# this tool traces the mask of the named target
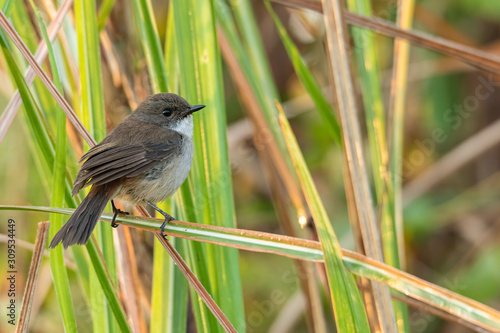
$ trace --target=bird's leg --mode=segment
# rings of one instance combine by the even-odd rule
[[[118,214],[129,215],[129,213],[127,212],[125,212],[115,207],[114,200],[111,200],[112,209],[114,214],[111,222],[111,226],[114,228],[116,228],[120,225],[115,222],[115,221]]]
[[[161,234],[165,239],[166,237],[166,235],[164,233],[164,229],[167,223],[173,220],[175,220],[175,218],[170,215],[162,210],[158,207],[150,202],[146,201],[150,206],[165,217],[165,219],[160,228]]]

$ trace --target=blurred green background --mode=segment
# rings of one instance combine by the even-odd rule
[[[455,172],[441,178],[438,184],[415,197],[411,187],[404,187],[404,195],[413,199],[404,206],[404,226],[407,272],[496,308],[500,308],[500,217],[500,149],[498,145],[479,156],[468,159],[466,164]],[[404,184],[418,184],[420,176],[456,147],[499,119],[500,89],[500,77],[480,72],[457,61],[420,48],[412,47],[409,67],[404,139]],[[269,14],[261,1],[252,1],[253,6],[277,87],[290,121],[342,246],[347,249],[355,249],[348,219],[343,180],[343,157],[340,150],[332,141],[321,118],[297,77]],[[298,274],[292,260],[278,256],[240,251],[240,265],[248,332],[284,331],[278,319],[283,315],[296,323],[291,332],[307,332],[307,327],[303,317],[304,301],[298,294],[300,289]],[[238,228],[281,233],[264,170],[253,142],[250,129],[229,72],[224,64],[223,73],[228,129],[229,155],[231,163]],[[414,28],[498,54],[500,50],[500,3],[485,0],[435,1],[416,2]],[[19,112],[0,146],[0,204],[49,206],[50,197],[29,137],[23,112]],[[323,20],[320,14],[309,11],[291,10],[275,4],[275,9],[328,98],[333,101],[325,44]],[[138,102],[151,93],[138,33],[127,1],[118,1],[113,9],[107,30],[121,62],[124,75],[134,91],[134,100]],[[48,219],[48,214],[0,211],[0,241],[5,242],[7,218],[14,218],[16,222],[18,277],[18,292],[23,290],[31,256],[30,243],[34,242],[37,222]],[[60,317],[51,283],[50,268],[45,264],[40,274],[32,325],[32,332],[58,331],[61,327],[56,317]],[[112,129],[130,110],[130,98],[114,85],[108,63],[102,62],[107,129]],[[411,332],[468,332],[464,328],[420,310],[410,309]],[[393,54],[393,38],[376,35],[377,55],[384,101],[388,104]],[[4,109],[14,91],[3,56],[0,60],[0,109]],[[160,38],[164,41],[168,5],[162,1],[153,1]],[[393,21],[396,15],[394,3],[373,0],[374,14]],[[75,307],[77,322],[84,323],[89,309]],[[3,277],[0,281],[0,303],[4,304],[7,285]],[[76,174],[76,160],[68,154],[68,167]],[[7,332],[11,329],[2,318],[0,329]],[[70,273],[71,285],[80,283],[76,275]],[[79,327],[83,333],[90,331],[92,326],[83,324]],[[0,272],[6,272],[6,260],[1,259]],[[28,11],[29,24],[36,22],[32,12]],[[478,89],[489,94],[484,98],[478,98]],[[140,251],[151,251],[151,244],[146,243]],[[489,87],[484,86],[485,81],[499,82]],[[83,295],[73,294],[74,301]],[[141,274],[149,275],[146,268]],[[0,244],[3,253],[6,245]]]

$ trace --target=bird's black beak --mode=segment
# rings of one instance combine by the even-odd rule
[[[190,115],[191,114],[204,108],[205,108],[205,105],[192,105],[194,106],[190,106],[185,112],[184,116]]]

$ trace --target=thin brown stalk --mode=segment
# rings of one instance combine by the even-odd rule
[[[304,205],[302,193],[299,187],[295,176],[284,159],[274,138],[270,135],[271,131],[264,117],[257,100],[249,83],[238,63],[237,59],[228,43],[226,36],[221,29],[217,29],[218,39],[222,54],[226,63],[230,69],[230,73],[245,107],[250,117],[257,132],[257,137],[261,138],[256,144],[257,149],[259,149],[259,144],[264,145],[269,150],[269,154],[277,168],[293,204],[299,214],[304,215]]]
[[[343,16],[344,10],[340,0],[323,0],[325,26],[329,53],[330,67],[333,73],[339,116],[343,133],[343,140],[348,168],[352,182],[357,214],[366,255],[379,261],[383,261],[383,257],[379,232],[377,226],[365,163],[363,156],[363,147],[359,123],[357,117],[358,113],[350,64],[347,34],[347,28]],[[373,282],[372,286],[374,303],[381,332],[397,332],[396,323],[388,287],[379,283]]]
[[[497,121],[467,139],[452,150],[417,177],[406,185],[403,191],[403,205],[407,205],[437,185],[445,179],[464,166],[491,149],[496,147],[500,142],[500,120]]]
[[[405,39],[415,45],[430,49],[435,51],[461,60],[476,68],[495,73],[500,74],[500,57],[494,54],[484,52],[477,49],[454,42],[419,31],[402,29],[387,21],[379,18],[362,16],[348,11],[344,11],[345,20],[349,24],[354,25],[372,30],[390,37]],[[314,10],[319,12],[323,12],[323,8],[316,2],[300,0],[272,0],[272,1],[285,5],[297,8],[304,8]]]
[[[200,282],[199,281],[179,254],[167,239],[162,236],[159,230],[156,230],[155,235],[156,237],[164,247],[174,261],[177,266],[185,276],[188,280],[191,285],[196,291],[203,300],[206,305],[217,319],[222,326],[226,332],[231,332],[238,333],[234,327]]]
[[[2,11],[0,11],[0,24],[2,27],[12,40],[16,46],[45,85],[66,114],[69,119],[87,143],[91,146],[95,145],[95,141],[81,122],[69,104],[58,90],[45,72],[38,63],[16,31],[12,26]]]
[[[31,317],[36,318],[42,307],[53,289],[53,277],[50,265],[50,263],[44,263],[41,268],[39,274],[37,281],[37,291],[33,300],[31,312]]]
[[[3,140],[15,117],[19,108],[22,103],[21,97],[18,90],[16,91],[10,100],[0,119],[0,145]],[[49,26],[47,31],[50,41],[53,42],[62,26],[63,21],[67,13],[72,6],[74,0],[66,0],[61,6],[54,19]],[[35,54],[35,61],[38,63],[42,63],[46,58],[48,53],[47,46],[44,39],[42,39]],[[35,77],[35,72],[31,66],[26,71],[25,76],[26,84],[31,85]],[[2,12],[2,16],[4,16]]]
[[[25,289],[23,297],[23,301],[20,314],[19,315],[19,320],[16,329],[16,333],[23,332],[21,333],[28,332],[31,312],[34,297],[37,284],[37,280],[39,273],[44,252],[49,229],[49,221],[38,223],[35,245],[28,275]]]

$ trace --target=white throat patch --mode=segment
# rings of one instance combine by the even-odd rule
[[[177,123],[177,125],[172,129],[175,131],[190,138],[192,138],[193,134],[193,119],[191,115],[190,115],[186,117],[185,117]]]

